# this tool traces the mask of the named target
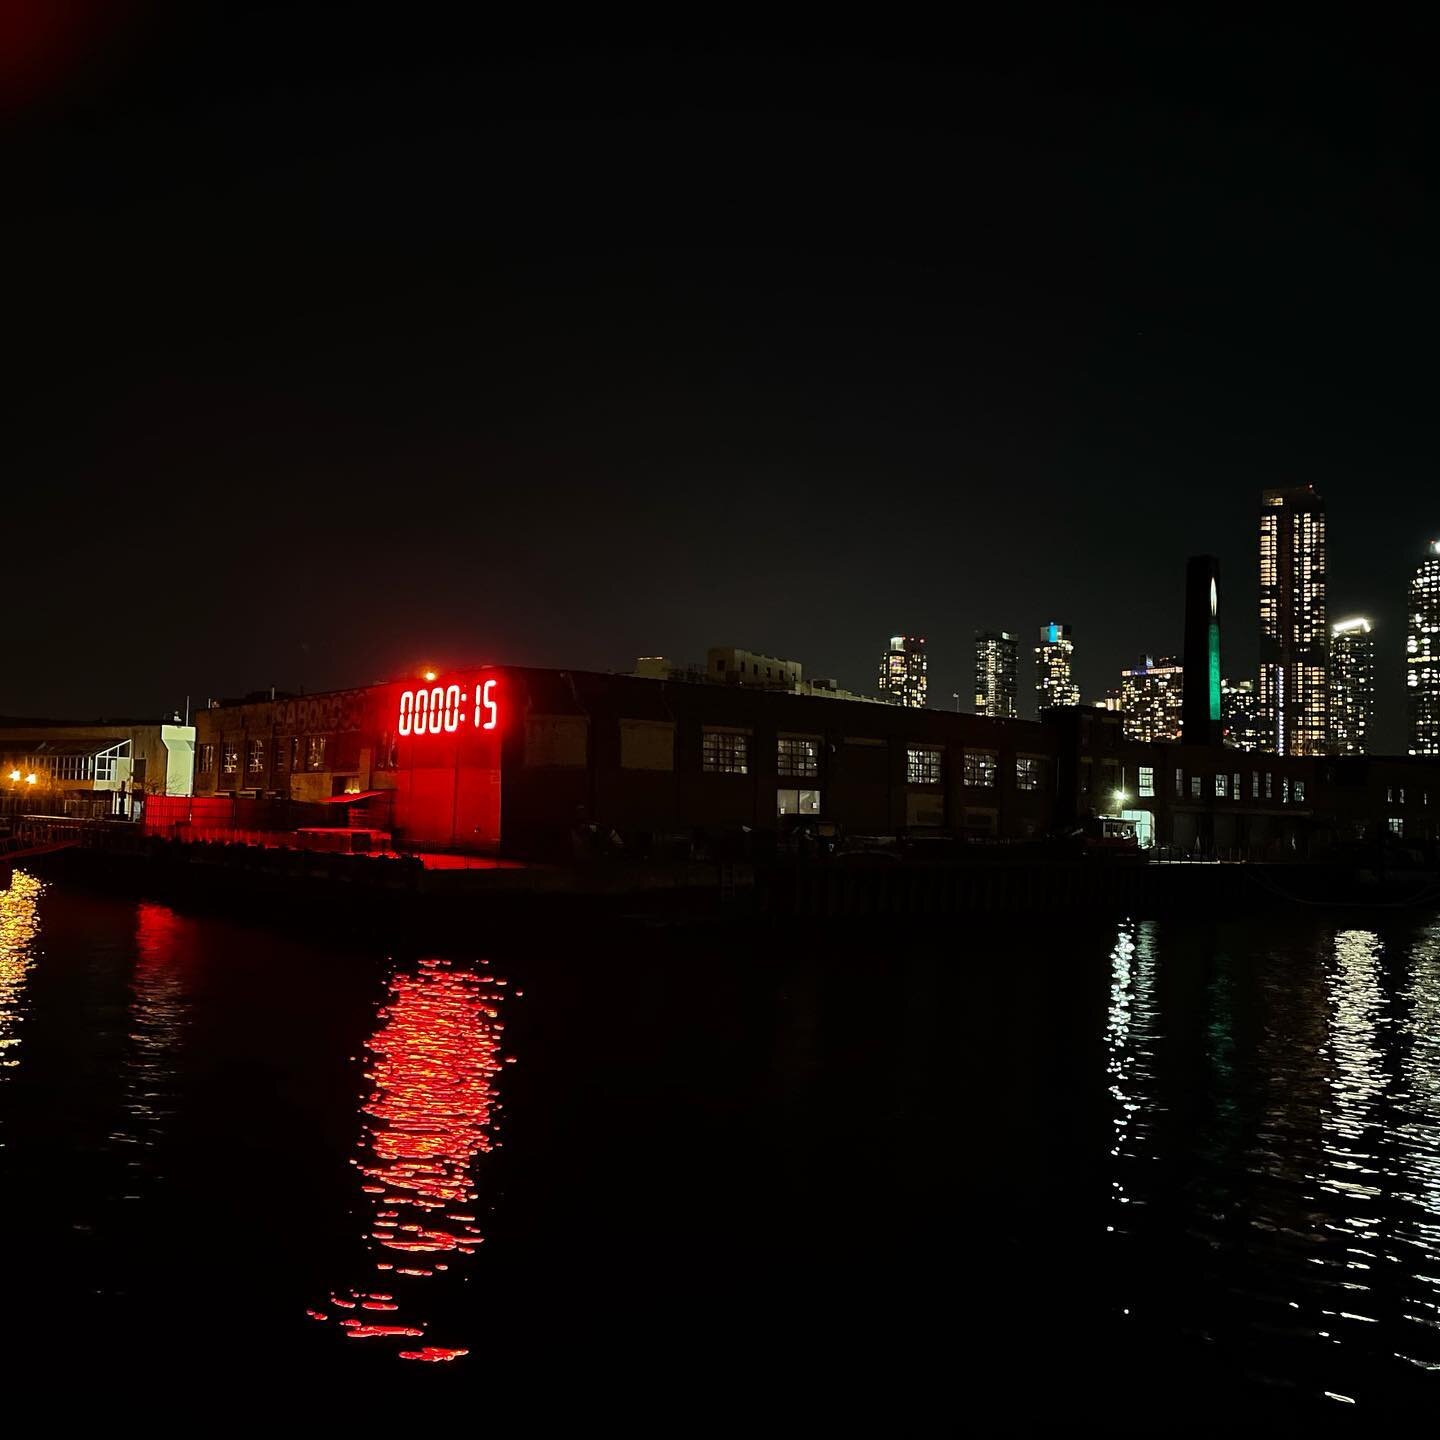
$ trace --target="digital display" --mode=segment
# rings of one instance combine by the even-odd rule
[[[450,734],[471,729],[493,731],[498,727],[498,707],[494,694],[497,681],[491,678],[474,682],[474,688],[457,684],[437,685],[406,690],[400,694],[397,731],[400,736]]]

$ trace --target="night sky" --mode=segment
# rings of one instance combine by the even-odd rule
[[[906,49],[868,36],[737,29],[643,45],[582,35],[448,28],[398,5],[374,20],[280,6],[19,6],[4,7],[0,158],[6,177],[5,606],[10,618],[0,714],[145,714],[267,686],[329,688],[452,660],[628,669],[641,652],[697,660],[712,643],[764,649],[868,691],[889,633],[929,637],[933,704],[970,696],[973,628],[1014,629],[1028,652],[1043,620],[1072,623],[1084,697],[1097,698],[1140,653],[1179,650],[1185,556],[1222,556],[1227,674],[1254,673],[1257,497],[1263,485],[1313,482],[1329,503],[1331,616],[1364,609],[1380,624],[1381,746],[1399,746],[1405,584],[1440,519],[1435,473],[1436,236],[1427,32],[1227,28],[1207,20],[1024,16],[1013,31],[909,32]]]

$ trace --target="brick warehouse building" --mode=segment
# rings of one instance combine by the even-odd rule
[[[393,833],[398,844],[539,856],[560,851],[577,824],[613,829],[637,849],[671,836],[782,831],[798,817],[814,817],[850,835],[943,834],[980,842],[1023,842],[1072,829],[1090,815],[1123,814],[1135,819],[1148,842],[1201,854],[1297,857],[1383,836],[1429,848],[1436,837],[1440,768],[1433,759],[1251,755],[1219,746],[1128,740],[1114,713],[1087,707],[1048,712],[1040,723],[694,682],[572,671],[489,667],[440,676],[433,683],[400,682],[303,697],[258,698],[213,706],[196,716],[196,796],[306,802],[309,813]]]

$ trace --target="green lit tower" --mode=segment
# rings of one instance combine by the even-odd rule
[[[1182,708],[1182,740],[1188,744],[1220,745],[1223,733],[1221,660],[1220,656],[1219,561],[1214,555],[1192,556],[1187,563],[1184,644],[1184,684]]]

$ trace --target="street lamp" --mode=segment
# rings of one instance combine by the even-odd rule
[[[1117,789],[1113,795],[1113,800],[1116,810],[1123,810],[1125,804],[1128,797],[1123,789]]]

